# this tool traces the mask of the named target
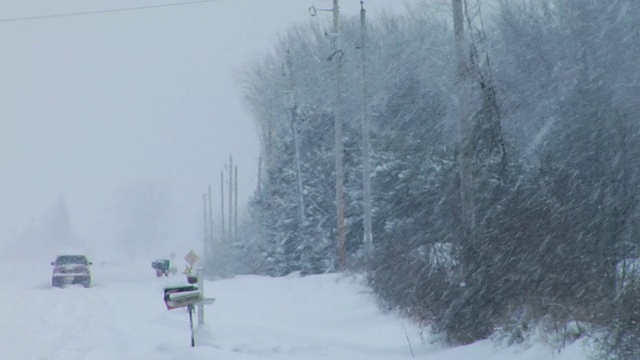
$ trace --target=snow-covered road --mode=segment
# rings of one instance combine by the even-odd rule
[[[0,348],[13,359],[196,359],[224,355],[225,359],[251,359],[269,357],[376,359],[396,355],[400,358],[410,358],[402,324],[390,322],[386,316],[378,315],[373,304],[362,306],[366,293],[359,294],[355,278],[334,276],[270,279],[254,276],[246,276],[228,280],[206,281],[205,288],[207,297],[217,297],[217,303],[207,307],[205,314],[206,324],[196,331],[196,349],[190,348],[188,317],[185,309],[165,310],[161,292],[166,285],[185,284],[183,276],[156,278],[149,264],[97,264],[93,266],[93,286],[88,289],[77,286],[60,289],[50,287],[50,269],[49,265],[16,263],[10,267],[16,270],[3,286],[0,313]],[[389,337],[391,327],[396,336]]]
[[[391,314],[381,314],[356,277],[344,275],[272,278],[253,276],[242,276],[226,280],[206,281],[205,296],[217,298],[216,304],[206,307],[205,325],[196,330],[196,347],[191,349],[187,312],[183,309],[167,311],[162,300],[163,288],[168,285],[184,284],[183,275],[156,279],[149,261],[136,264],[97,264],[93,266],[94,285],[90,288],[74,287],[59,289],[50,287],[50,267],[46,264],[10,263],[13,272],[3,282],[0,300],[0,359],[47,359],[82,360],[111,359],[197,359],[329,359],[333,360],[386,359],[393,360],[412,359],[412,349],[416,357],[428,360],[513,359],[541,360],[549,358],[551,351],[542,347],[527,349],[497,349],[487,342],[454,349],[443,349],[421,343],[419,333],[415,328]],[[580,349],[575,346],[556,358],[560,360],[583,360]]]
[[[94,266],[94,285],[90,289],[74,286],[64,289],[52,288],[50,284],[50,265],[16,264],[10,267],[16,270],[3,285],[0,313],[0,348],[13,355],[11,359],[103,359],[158,358],[159,354],[166,355],[165,351],[154,352],[154,346],[162,344],[179,346],[178,337],[186,332],[163,325],[162,317],[167,315],[158,289],[162,287],[149,272],[143,273],[133,266],[99,265]],[[161,338],[159,332],[169,336]]]

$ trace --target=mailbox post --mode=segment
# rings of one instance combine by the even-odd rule
[[[196,306],[198,310],[198,325],[204,324],[204,311],[203,306],[207,304],[213,304],[215,300],[214,298],[204,298],[204,289],[203,273],[202,269],[198,269],[198,286],[192,285],[173,286],[164,288],[164,301],[167,308],[169,310],[186,307],[188,312],[191,338],[191,346],[195,347],[195,341],[193,319],[193,313]]]
[[[198,268],[196,272],[198,281],[197,280],[198,287],[203,295],[204,293],[204,282],[203,277],[204,269],[200,267],[201,268]],[[200,325],[204,324],[204,305],[201,301],[197,306],[197,311],[198,323],[199,327]]]
[[[191,347],[195,347],[195,338],[194,334],[193,317],[193,309],[194,305],[191,304],[187,306],[189,317],[190,332],[191,342]]]

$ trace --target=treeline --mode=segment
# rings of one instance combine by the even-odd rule
[[[270,54],[245,71],[247,105],[252,109],[262,140],[261,183],[250,204],[251,217],[259,230],[250,247],[259,248],[265,261],[260,271],[279,276],[292,272],[319,273],[336,270],[337,246],[334,153],[334,112],[344,120],[345,201],[348,266],[367,270],[369,283],[385,307],[397,309],[454,344],[463,344],[501,334],[511,341],[523,341],[536,328],[556,332],[560,339],[589,335],[597,337],[602,354],[620,359],[636,359],[640,351],[640,287],[634,275],[638,252],[640,176],[640,71],[636,70],[640,52],[640,1],[562,0],[504,1],[485,8],[468,0],[464,6],[465,78],[456,67],[456,45],[450,6],[421,6],[404,16],[387,16],[368,23],[366,44],[371,116],[374,260],[367,264],[363,255],[362,164],[361,124],[362,114],[361,27],[358,19],[344,19],[340,40],[342,61],[342,104],[333,104],[331,45],[324,28],[315,24],[301,25],[289,31]],[[461,133],[460,117],[468,114],[467,123]],[[298,175],[304,188],[299,193]]]

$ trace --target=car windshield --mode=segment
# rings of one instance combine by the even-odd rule
[[[56,265],[75,264],[81,264],[85,265],[89,264],[85,256],[79,255],[67,255],[63,256],[59,256],[56,260],[55,263]]]

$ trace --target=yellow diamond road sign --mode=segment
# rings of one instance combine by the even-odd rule
[[[198,255],[192,250],[184,257],[184,258],[189,265],[192,266],[200,259]]]

